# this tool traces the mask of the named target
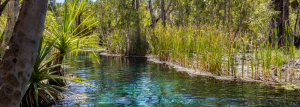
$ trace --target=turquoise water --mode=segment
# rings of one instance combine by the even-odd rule
[[[69,88],[84,94],[90,98],[90,99],[80,97],[74,100],[66,100],[60,101],[61,106],[92,106],[94,107],[101,106],[105,107],[126,106],[189,106],[187,107],[196,106],[300,106],[300,94],[297,90],[293,91],[287,91],[282,89],[278,89],[268,86],[264,86],[258,83],[241,82],[216,80],[215,78],[198,76],[193,77],[183,72],[178,72],[162,64],[157,64],[147,61],[147,58],[137,58],[100,56],[100,64],[89,55],[77,56],[77,60],[83,61],[71,64],[67,70],[67,73],[70,73],[77,77],[91,79],[88,81],[84,81],[97,87],[97,88],[85,85],[73,85]]]

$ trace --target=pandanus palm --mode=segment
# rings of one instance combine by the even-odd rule
[[[57,51],[55,56],[59,57],[54,61],[53,60],[53,64],[61,64],[63,63],[64,55],[75,51],[79,51],[84,49],[84,47],[88,47],[90,46],[95,47],[98,40],[98,37],[95,35],[85,35],[91,32],[85,32],[85,34],[82,34],[85,30],[90,28],[96,24],[98,22],[89,23],[88,27],[79,31],[78,32],[79,27],[87,23],[90,18],[91,14],[86,17],[81,23],[81,24],[75,27],[75,20],[78,15],[82,10],[83,7],[84,9],[86,4],[85,2],[87,1],[81,1],[73,0],[75,1],[65,3],[65,8],[61,22],[53,23],[48,24],[46,31],[48,35],[47,38],[47,42],[56,41],[54,46]],[[54,68],[53,71],[60,71],[55,74],[59,75],[64,76],[64,74],[61,70],[61,66]],[[57,82],[52,81],[51,84],[61,85],[65,85],[63,81],[59,80],[58,83],[60,84],[56,84]]]
[[[85,80],[83,79],[72,77],[66,77],[55,75],[53,75],[56,71],[49,73],[48,71],[52,69],[53,68],[60,66],[62,64],[58,64],[47,66],[51,62],[56,59],[56,56],[51,54],[51,51],[55,45],[56,40],[49,43],[44,42],[42,37],[40,43],[40,47],[39,45],[38,53],[31,77],[27,86],[27,90],[23,98],[22,106],[39,106],[39,104],[51,104],[55,102],[59,97],[64,98],[63,94],[58,90],[61,90],[72,91],[66,88],[54,85],[48,84],[48,80],[54,79],[57,80],[62,80],[64,79],[72,81],[81,83],[85,84],[87,83],[81,82],[81,81]],[[92,86],[90,84],[86,84],[90,86]]]

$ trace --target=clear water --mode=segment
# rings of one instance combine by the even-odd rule
[[[71,64],[67,72],[72,74],[77,77],[91,79],[88,81],[84,81],[97,87],[97,88],[85,85],[71,85],[70,89],[77,91],[91,98],[89,99],[80,97],[61,101],[62,105],[61,106],[102,106],[106,107],[123,106],[189,106],[187,107],[196,106],[300,106],[300,93],[297,91],[289,91],[274,88],[257,83],[241,82],[216,80],[215,78],[198,76],[192,77],[186,73],[177,71],[162,64],[157,64],[147,61],[147,58],[138,58],[99,56],[101,65],[89,55],[77,56],[77,60],[83,61]],[[77,102],[78,99],[81,102]]]

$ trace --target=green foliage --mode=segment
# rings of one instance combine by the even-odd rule
[[[222,71],[223,56],[225,55],[225,49],[227,48],[223,40],[221,31],[217,30],[212,27],[205,27],[198,29],[197,27],[181,28],[172,28],[166,29],[157,27],[153,32],[148,35],[149,43],[153,54],[157,55],[157,57],[161,60],[174,62],[184,66],[193,65],[194,68],[199,68],[199,66],[205,70],[218,73],[220,71]],[[197,65],[193,64],[193,62],[197,62]]]
[[[225,33],[221,30],[214,26],[179,28],[174,27],[172,28],[163,28],[159,25],[156,29],[152,29],[147,35],[147,39],[150,45],[151,53],[157,56],[157,58],[163,61],[167,61],[183,66],[196,69],[200,72],[204,70],[218,75],[231,75],[235,77],[241,77],[257,79],[267,81],[271,78],[278,78],[277,82],[285,82],[281,80],[282,77],[287,78],[292,78],[294,75],[296,69],[294,69],[294,60],[297,56],[295,47],[291,44],[284,47],[290,47],[288,48],[279,48],[278,43],[273,46],[269,42],[262,39],[257,39],[249,38],[247,33],[243,34],[239,36],[231,35],[224,35]],[[283,65],[291,67],[289,69],[285,69],[285,73],[281,73]],[[287,70],[292,71],[287,73]]]
[[[61,64],[53,64],[52,66],[51,62],[57,58],[55,55],[51,54],[51,50],[52,50],[55,44],[55,40],[50,43],[44,42],[42,37],[39,47],[38,52],[38,53],[31,77],[27,86],[27,90],[24,96],[22,105],[35,106],[39,106],[39,104],[48,103],[46,104],[51,104],[55,102],[59,97],[64,98],[63,93],[62,95],[61,90],[72,91],[66,88],[54,85],[52,85],[48,84],[48,80],[52,79],[56,79],[63,80],[63,79],[67,80],[81,83],[85,84],[87,83],[81,82],[83,79],[71,77],[66,77],[55,75],[52,74],[55,72],[50,72],[48,71],[58,66],[61,66]]]
[[[164,28],[160,23],[161,19],[157,19],[157,26],[151,26],[149,7],[148,1],[141,1],[137,10],[134,0],[98,0],[94,2],[87,0],[67,0],[65,3],[51,4],[51,10],[47,12],[45,32],[45,41],[42,41],[39,51],[36,64],[28,88],[26,96],[25,94],[27,105],[38,105],[33,102],[41,102],[54,103],[51,99],[56,100],[58,96],[62,96],[58,89],[65,89],[58,86],[47,84],[47,80],[51,79],[56,80],[69,80],[80,81],[80,79],[63,77],[58,75],[53,75],[60,70],[50,72],[48,71],[61,66],[64,62],[64,56],[69,53],[80,51],[91,51],[90,47],[95,48],[100,48],[98,44],[106,45],[111,53],[130,55],[144,55],[148,52],[157,56],[158,60],[169,61],[183,66],[211,72],[220,75],[231,75],[235,77],[240,76],[245,78],[250,77],[253,79],[267,80],[274,76],[279,79],[273,81],[283,82],[282,78],[283,76],[286,82],[289,75],[287,70],[292,71],[295,75],[294,59],[299,58],[299,50],[295,49],[294,45],[287,42],[281,47],[276,42],[270,43],[267,41],[269,36],[271,19],[277,17],[280,13],[273,10],[271,4],[271,0],[229,0],[210,0],[174,0],[169,6],[167,1],[165,8],[170,7],[166,14],[168,25]],[[155,18],[159,18],[161,14],[160,0],[153,0],[152,4]],[[294,26],[297,13],[295,7],[297,3],[292,0],[290,14],[290,24]],[[6,18],[2,18],[0,26],[3,33],[4,23]],[[282,69],[284,65],[293,65],[288,69],[286,67],[283,74]],[[295,32],[287,35],[289,36],[298,34]],[[95,52],[89,56],[96,56]],[[290,28],[288,24],[286,24],[286,28]]]
[[[96,22],[90,23],[89,19],[90,21],[91,14],[89,14],[89,16],[85,18],[79,26],[74,27],[75,19],[79,12],[86,11],[83,9],[87,8],[86,5],[87,3],[83,1],[84,2],[80,2],[75,0],[76,1],[71,2],[67,2],[65,5],[69,7],[65,9],[63,13],[63,18],[57,23],[56,21],[52,21],[47,24],[47,28],[46,30],[48,34],[46,38],[48,42],[49,41],[56,41],[55,45],[54,46],[58,51],[60,55],[64,55],[71,52],[75,51],[84,50],[83,46],[84,47],[89,47],[87,46],[95,47],[99,47],[95,44],[97,44],[99,40],[97,36],[92,34],[90,35],[85,35],[92,32],[84,32],[87,28],[88,29],[94,25],[98,23]],[[77,30],[82,25],[87,23],[91,24],[87,27],[83,29],[78,32]],[[82,32],[83,32],[85,33],[83,35]]]

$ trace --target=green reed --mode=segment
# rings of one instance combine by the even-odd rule
[[[247,33],[242,34],[238,34],[239,36],[230,35],[230,33],[225,34],[225,32],[213,26],[208,25],[203,27],[197,27],[191,26],[183,28],[181,27],[173,27],[163,28],[162,26],[158,26],[155,28],[151,28],[151,31],[147,33],[147,39],[151,52],[151,54],[156,55],[157,58],[163,61],[169,61],[182,66],[194,68],[196,70],[202,70],[210,72],[216,74],[231,75],[235,77],[241,75],[241,77],[248,76],[252,77],[253,79],[257,79],[268,80],[270,77],[279,75],[281,81],[282,74],[281,67],[289,61],[292,60],[292,66],[295,58],[295,50],[293,44],[284,44],[287,46],[279,46],[275,40],[275,44],[270,43],[265,39],[261,39],[254,35],[257,33],[251,33],[251,36]],[[238,67],[241,67],[241,72],[236,71]],[[236,57],[241,56],[241,60]],[[286,70],[285,71],[285,75],[287,75]],[[124,47],[123,45],[118,47]],[[283,52],[289,52],[287,54]],[[292,73],[294,76],[294,71]],[[274,72],[270,71],[274,70]]]

